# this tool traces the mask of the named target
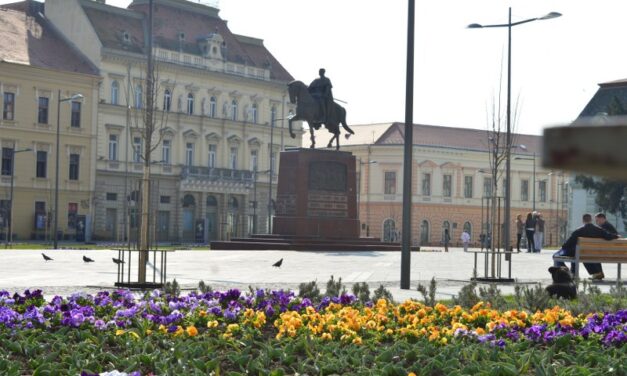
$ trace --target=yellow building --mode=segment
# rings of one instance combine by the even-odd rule
[[[442,245],[444,230],[448,228],[452,244],[458,243],[463,229],[467,230],[471,236],[471,242],[478,245],[480,234],[489,232],[487,218],[487,197],[491,197],[494,186],[489,162],[488,133],[484,130],[415,124],[413,132],[412,191],[412,245]],[[359,216],[362,226],[362,236],[376,236],[385,241],[400,240],[402,218],[404,123],[394,123],[351,125],[356,134],[342,144],[341,150],[352,152],[357,158],[357,167],[359,202]],[[535,209],[545,217],[544,244],[556,245],[564,231],[563,224],[567,216],[567,198],[560,189],[564,183],[564,176],[558,172],[554,173],[541,167],[541,136],[514,134],[511,164],[511,215],[513,222],[518,214],[525,215]],[[504,205],[503,183],[505,164],[504,160],[500,166],[496,195],[501,197],[501,209]],[[325,144],[329,137],[325,132],[319,132],[318,144]],[[512,221],[511,230],[512,244],[516,247],[516,227]]]
[[[94,67],[79,53],[72,49],[41,15],[44,5],[36,2],[10,4],[0,10],[0,105],[2,112],[0,119],[0,144],[2,156],[0,182],[0,239],[8,239],[10,217],[12,221],[13,240],[38,239],[49,239],[53,229],[55,180],[57,151],[56,133],[59,116],[59,192],[58,227],[63,239],[73,239],[90,220],[93,215],[94,172],[96,108],[99,78]],[[63,100],[78,94],[84,97],[82,101],[63,101],[58,115],[59,91]]]
[[[300,146],[300,138],[292,140],[285,131],[287,115],[292,108],[286,96],[286,84],[293,79],[258,39],[234,34],[220,17],[218,9],[187,0],[154,0],[153,54],[156,66],[157,93],[155,102],[158,131],[153,139],[156,146],[150,157],[153,189],[151,225],[157,241],[206,241],[267,231],[269,214],[276,191],[277,154],[286,146]],[[107,5],[102,1],[78,0],[46,0],[46,17],[97,67],[102,78],[99,94],[97,127],[98,131],[94,232],[98,239],[119,241],[136,236],[139,226],[137,218],[140,179],[143,169],[145,141],[142,131],[142,117],[145,113],[148,15],[148,0],[135,0],[125,9]],[[270,168],[274,176],[270,185]]]

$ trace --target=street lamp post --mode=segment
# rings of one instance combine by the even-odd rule
[[[532,158],[524,157],[516,157],[513,159],[518,160],[532,160],[533,162],[533,170],[532,175],[533,173],[532,182],[533,186],[532,191],[532,200],[533,198],[532,207],[532,211],[536,211],[536,154],[537,153],[533,152],[533,156]]]
[[[483,25],[475,23],[468,25],[468,28],[493,28],[508,27],[507,84],[507,108],[506,121],[507,125],[506,136],[506,164],[505,201],[504,224],[505,239],[506,251],[508,251],[510,246],[510,218],[511,194],[510,189],[511,183],[510,179],[511,173],[511,43],[511,27],[539,20],[545,20],[559,17],[562,15],[557,12],[551,12],[544,16],[540,17],[526,19],[512,23],[511,12],[511,7],[509,7],[508,24],[499,24]]]
[[[59,188],[59,170],[60,148],[60,116],[61,102],[80,100],[83,98],[83,94],[75,94],[70,97],[62,99],[61,96],[61,90],[58,90],[57,113],[56,145],[55,154],[55,190],[54,194],[55,198],[54,222],[53,247],[54,249],[58,249],[58,214],[59,208],[58,204]]]
[[[9,218],[8,227],[7,242],[7,246],[12,244],[13,222],[13,212],[14,190],[14,185],[15,163],[15,154],[23,152],[31,151],[33,149],[28,148],[19,150],[15,150],[15,143],[14,141],[11,156],[11,168],[10,189]]]

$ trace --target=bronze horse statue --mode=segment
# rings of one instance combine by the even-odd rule
[[[355,133],[346,125],[346,110],[341,106],[334,102],[329,111],[326,122],[322,123],[319,119],[322,118],[320,107],[316,101],[308,91],[308,87],[301,81],[293,81],[288,84],[288,90],[290,103],[297,104],[296,110],[296,114],[289,119],[289,130],[291,138],[296,138],[292,128],[292,122],[298,120],[305,120],[309,125],[310,132],[311,148],[315,148],[315,141],[314,130],[319,130],[323,124],[333,136],[329,141],[327,147],[332,147],[334,139],[336,142],[336,150],[339,150],[340,123],[347,133],[346,138]]]

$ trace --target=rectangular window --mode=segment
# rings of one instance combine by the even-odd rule
[[[160,203],[163,204],[169,204],[171,201],[171,197],[169,196],[160,196]]]
[[[137,136],[133,138],[133,162],[137,163],[141,163],[142,159],[142,138]]]
[[[258,152],[257,150],[253,150],[252,152],[251,150],[251,170],[253,171],[257,171],[258,169]]]
[[[110,135],[109,138],[109,154],[108,159],[112,161],[116,161],[117,160],[118,142],[118,136],[116,135]]]
[[[76,228],[76,218],[78,211],[78,204],[76,203],[68,203],[68,228]]]
[[[80,157],[79,154],[70,154],[69,163],[69,180],[78,180],[79,178],[79,161]]]
[[[430,196],[431,194],[431,174],[429,173],[423,173],[422,176],[422,195],[425,196]]]
[[[237,160],[238,148],[236,147],[232,147],[230,150],[230,168],[235,170],[236,168],[237,170]]]
[[[10,216],[10,200],[6,200],[0,199],[0,228],[5,229],[8,225],[8,219]]]
[[[209,146],[208,144],[208,167],[210,168],[214,168],[217,166],[216,165],[217,145],[210,144]]]
[[[484,186],[483,190],[484,194],[484,197],[491,197],[493,193],[493,185],[492,178],[490,177],[484,177]]]
[[[39,97],[38,102],[38,123],[41,124],[48,124],[48,118],[49,102],[49,98],[45,97]]]
[[[106,193],[106,200],[109,201],[117,201],[117,193]]]
[[[164,164],[169,165],[171,162],[170,152],[171,150],[171,140],[163,140],[162,143],[162,160]]]
[[[193,165],[194,157],[194,144],[192,143],[186,143],[186,164],[187,166],[191,166]]]
[[[12,162],[14,154],[13,152],[13,148],[8,148],[4,147],[3,149],[2,147],[2,156],[1,175],[7,176],[11,176],[12,174],[13,165]]]
[[[473,177],[471,176],[465,176],[464,179],[464,197],[467,198],[472,198],[473,196]]]
[[[137,208],[130,208],[129,211],[129,224],[131,228],[135,229],[138,227],[139,223],[139,212]]]
[[[443,175],[443,197],[451,197],[452,195],[452,175]]]
[[[384,194],[396,194],[396,172],[392,171],[387,171],[386,173],[385,171],[384,182]]]
[[[14,120],[15,102],[15,94],[11,92],[4,92],[3,99],[4,99],[3,104],[3,119],[6,120]]]
[[[36,177],[39,178],[46,178],[47,176],[47,152],[45,151],[37,151],[36,172]]]
[[[529,180],[521,180],[521,190],[520,197],[521,201],[529,201]]]
[[[72,101],[71,106],[71,127],[74,128],[80,128],[81,124],[81,102]]]
[[[46,206],[45,202],[41,201],[36,201],[35,204],[35,229],[38,230],[44,230],[46,227]]]
[[[547,190],[547,186],[546,181],[539,181],[539,201],[542,202],[546,202],[547,198],[547,194],[546,196]]]

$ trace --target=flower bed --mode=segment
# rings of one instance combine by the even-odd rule
[[[597,368],[605,374],[626,374],[627,310],[574,316],[559,307],[531,313],[516,310],[498,311],[480,303],[468,310],[436,304],[433,308],[414,301],[395,304],[385,300],[363,303],[348,294],[314,303],[306,298],[297,298],[293,292],[257,290],[244,294],[236,289],[225,292],[193,293],[179,297],[162,295],[158,290],[140,297],[128,291],[102,292],[95,295],[75,294],[67,298],[57,296],[47,302],[40,291],[27,291],[21,295],[0,291],[0,374],[44,373],[53,370],[70,374],[91,373],[119,370],[159,374],[179,374],[218,371],[288,374],[376,373],[389,374],[446,374],[453,371],[470,372],[498,363],[501,371],[494,374],[518,374],[533,373],[540,367],[560,369]],[[587,356],[572,356],[578,351]]]

